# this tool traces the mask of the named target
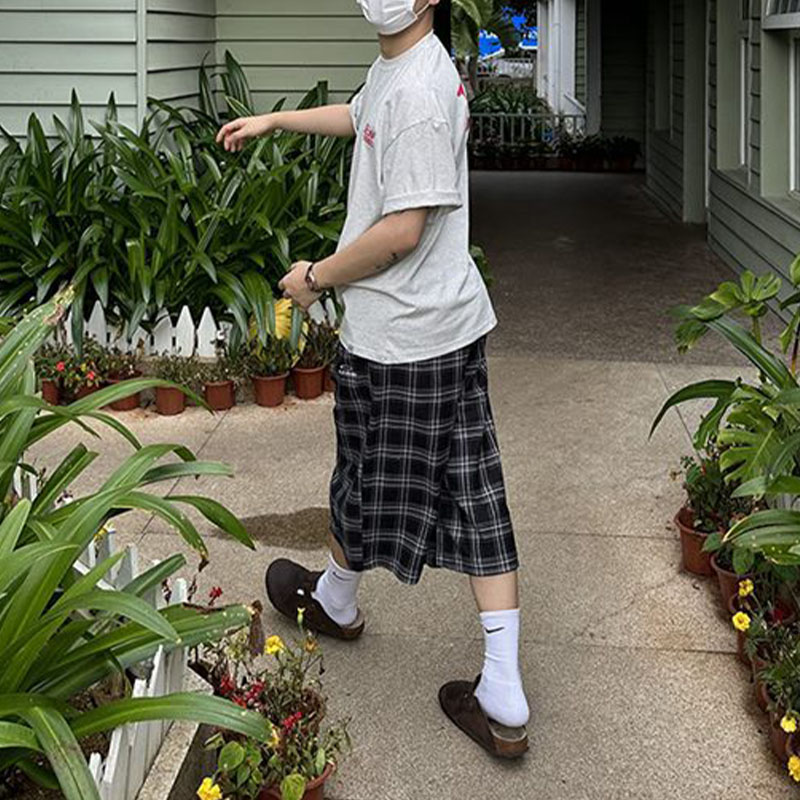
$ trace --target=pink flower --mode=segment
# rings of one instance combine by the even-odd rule
[[[63,361],[59,361],[56,365],[55,367],[56,371],[60,372],[64,372],[66,368],[65,364]]]

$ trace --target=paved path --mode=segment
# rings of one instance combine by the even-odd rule
[[[646,436],[654,414],[670,390],[690,378],[737,374],[728,350],[711,343],[688,363],[675,358],[664,308],[696,299],[727,272],[705,249],[700,232],[664,220],[643,197],[638,178],[547,174],[476,175],[473,182],[475,238],[485,244],[498,277],[494,295],[502,325],[491,341],[490,383],[523,566],[521,574],[524,609],[522,664],[533,711],[530,754],[519,764],[496,764],[445,722],[435,698],[440,683],[453,678],[471,678],[480,670],[483,640],[465,578],[429,571],[416,590],[399,585],[385,572],[371,573],[362,583],[367,632],[356,644],[328,643],[326,684],[336,712],[352,715],[355,749],[329,795],[335,800],[409,800],[487,797],[552,800],[664,800],[765,800],[787,795],[791,788],[768,753],[763,716],[756,710],[745,671],[733,656],[734,638],[709,584],[679,572],[679,550],[670,521],[682,497],[668,473],[690,447],[684,420],[673,413],[650,443]],[[229,601],[262,597],[262,572],[271,559],[284,554],[322,566],[327,483],[334,456],[330,397],[273,411],[243,405],[216,419],[195,409],[171,420],[140,412],[128,419],[145,441],[182,441],[205,457],[229,461],[238,473],[234,480],[203,480],[195,487],[223,499],[259,536],[258,554],[249,554],[207,529],[212,559],[200,585],[221,584]],[[124,532],[152,559],[180,549],[180,542],[157,522],[132,519]],[[107,440],[99,463],[110,470],[126,452],[117,440]],[[268,613],[270,631],[290,632],[282,620]],[[79,434],[64,435],[57,449],[65,451]]]

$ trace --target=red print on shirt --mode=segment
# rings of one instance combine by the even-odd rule
[[[363,137],[366,144],[370,147],[374,147],[376,133],[374,129],[367,123],[364,130]]]
[[[466,95],[465,89],[462,83],[460,83],[457,92],[457,97],[467,96]]]

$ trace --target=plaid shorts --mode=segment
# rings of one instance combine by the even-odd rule
[[[330,487],[331,529],[353,569],[358,571],[380,566],[390,569],[403,583],[418,583],[424,566],[447,568],[479,577],[500,574],[517,569],[518,559],[506,495],[495,426],[490,405],[484,336],[467,346],[437,358],[399,364],[384,364],[358,357],[340,345],[332,370],[336,386],[334,416],[336,425],[337,457]]]

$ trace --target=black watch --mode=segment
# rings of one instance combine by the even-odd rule
[[[313,261],[306,269],[305,277],[305,281],[309,289],[315,293],[319,293],[322,291],[320,288],[313,271],[315,264]]]

